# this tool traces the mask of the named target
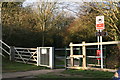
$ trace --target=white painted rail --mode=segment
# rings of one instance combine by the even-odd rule
[[[104,42],[100,43],[102,42],[96,43],[91,43],[79,44],[73,44],[71,42],[69,46],[83,46],[83,45],[87,46],[100,45],[100,44],[105,45],[116,44],[120,44],[120,41],[107,41],[109,42]]]
[[[4,42],[1,40],[0,39],[0,43],[3,45],[0,47],[5,53],[7,53],[10,57],[11,52],[10,54],[10,46],[9,46]],[[9,49],[7,50],[2,47],[2,46],[5,46],[7,48]],[[3,54],[2,53],[2,55],[3,55]]]

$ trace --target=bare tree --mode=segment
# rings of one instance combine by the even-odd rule
[[[41,28],[39,29],[43,31],[43,33],[42,36],[43,34],[42,39],[42,46],[44,46],[45,42],[45,31],[46,31],[49,26],[50,28],[51,23],[48,23],[53,20],[54,15],[54,11],[56,8],[56,2],[46,2],[42,1],[44,2],[39,2],[35,3],[37,4],[35,11],[36,11],[35,16],[39,17],[37,18],[39,22],[38,23],[39,26],[37,27]]]

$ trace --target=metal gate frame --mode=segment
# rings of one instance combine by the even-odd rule
[[[54,68],[54,47],[37,47],[37,66],[43,66],[48,67],[52,69]],[[41,58],[40,60],[41,56],[41,53],[42,55],[41,50],[42,49],[49,49],[49,54],[48,52],[49,56],[49,65],[45,65],[41,64]]]
[[[11,51],[13,52],[10,52],[14,55],[12,55],[14,59],[12,60],[15,60],[17,62],[21,62],[27,64],[36,64],[37,62],[37,49],[35,48],[25,48],[15,47],[11,47]],[[34,62],[31,62],[32,61]]]

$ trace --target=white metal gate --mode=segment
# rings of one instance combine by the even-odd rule
[[[10,52],[14,55],[11,55],[15,57],[13,57],[16,62],[21,62],[27,64],[34,64],[38,66],[43,66],[48,67],[52,69],[54,68],[54,48],[52,47],[43,47],[31,48],[27,48],[13,47],[14,48],[10,50],[13,52]]]
[[[24,48],[14,47],[15,53],[14,57],[16,62],[22,62],[28,64],[36,64],[37,62],[37,48]]]

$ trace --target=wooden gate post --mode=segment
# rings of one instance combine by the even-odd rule
[[[15,59],[15,51],[14,46],[10,46],[10,61],[14,61]]]
[[[85,70],[86,66],[86,52],[85,41],[83,41],[82,44],[83,44],[82,48],[83,60],[83,67]]]
[[[71,65],[73,68],[74,64],[74,58],[72,57],[70,59],[71,61]],[[73,46],[70,46],[70,55],[73,55]],[[69,44],[74,44],[72,42]]]

